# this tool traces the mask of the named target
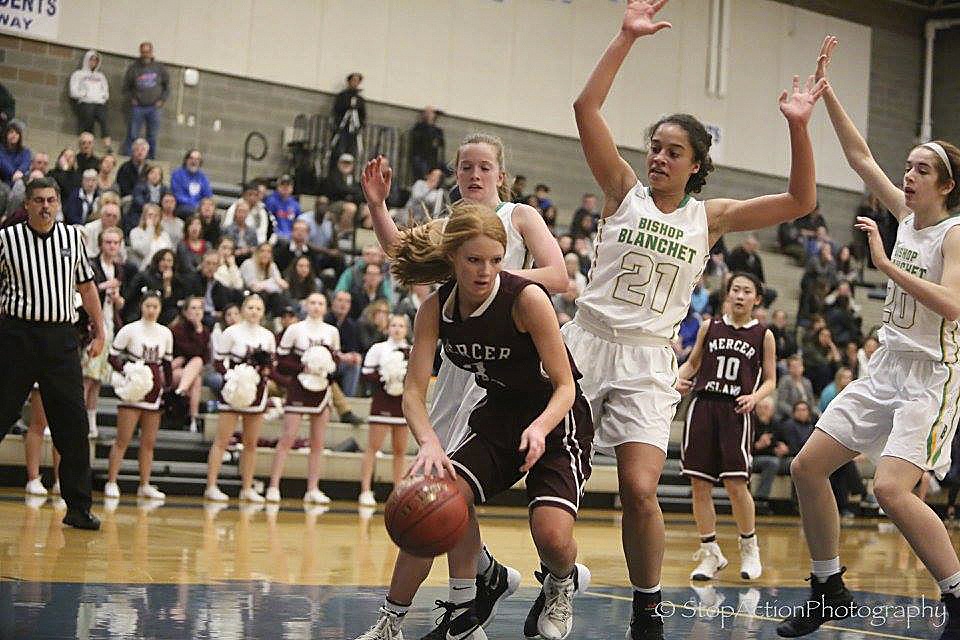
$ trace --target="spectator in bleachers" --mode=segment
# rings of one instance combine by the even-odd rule
[[[242,293],[244,287],[244,283],[242,275],[236,261],[234,250],[235,243],[231,237],[224,235],[220,240],[217,246],[217,251],[220,257],[220,263],[214,275],[218,282],[237,293]]]
[[[383,288],[384,278],[382,263],[369,262],[364,265],[360,279],[353,282],[350,291],[352,302],[350,316],[355,319],[359,318],[364,309],[375,301],[383,301],[387,304],[387,308],[389,312],[390,298],[384,294]]]
[[[207,242],[202,236],[203,227],[201,219],[195,215],[188,219],[185,226],[183,239],[176,246],[176,271],[184,273],[193,273],[198,269],[203,258],[211,248]]]
[[[757,513],[763,515],[771,514],[769,500],[774,481],[777,475],[788,473],[789,468],[788,455],[789,447],[778,438],[783,428],[775,419],[776,406],[772,396],[766,396],[756,404],[753,423],[754,439],[752,446],[753,456],[752,471],[760,474],[760,481],[757,489],[754,493]]]
[[[801,290],[797,313],[797,325],[801,327],[808,327],[814,318],[820,317],[825,311],[824,301],[830,289],[826,281],[820,278],[805,276],[801,283]]]
[[[289,302],[284,293],[289,288],[289,284],[282,276],[273,258],[272,244],[267,243],[261,243],[251,258],[240,265],[240,269],[245,285],[248,289],[261,295],[270,314],[276,316]]]
[[[803,344],[803,352],[804,368],[811,383],[815,395],[819,395],[833,378],[841,360],[841,355],[832,338],[832,333],[829,328],[824,326],[813,332],[808,332],[808,337]]]
[[[6,123],[14,119],[15,115],[15,98],[3,84],[0,84],[0,126],[5,126]]]
[[[535,194],[538,199],[538,205],[536,208],[542,212],[554,204],[550,195],[550,187],[545,184],[541,183],[536,185],[535,190]]]
[[[726,262],[729,269],[733,272],[745,272],[755,275],[764,285],[763,290],[764,294],[763,307],[769,307],[776,299],[777,293],[774,289],[767,285],[761,258],[758,252],[760,244],[756,235],[751,233],[743,241],[740,246],[731,251]]]
[[[778,309],[773,312],[769,327],[775,338],[778,361],[785,360],[797,353],[797,345],[795,333],[792,329],[787,326],[787,314],[782,310]]]
[[[169,236],[172,244],[175,248],[183,238],[184,224],[184,220],[178,216],[177,201],[175,195],[171,192],[166,192],[161,197],[160,205],[161,211],[161,225]]]
[[[131,204],[124,227],[130,229],[138,225],[141,213],[145,205],[149,203],[160,205],[163,196],[169,192],[167,188],[163,183],[163,169],[158,165],[147,165],[145,179],[137,183],[133,190]]]
[[[378,244],[369,244],[362,247],[360,259],[356,260],[350,268],[343,271],[338,280],[335,289],[337,291],[351,292],[355,284],[361,281],[366,264],[376,264],[380,266],[383,277],[383,282],[381,286],[381,296],[391,301],[392,297],[393,284],[388,270],[385,266],[385,255]]]
[[[95,203],[100,194],[100,190],[97,184],[97,171],[93,169],[88,169],[83,172],[79,188],[72,192],[67,194],[63,201],[62,212],[65,223],[73,225],[86,223],[94,209]]]
[[[359,181],[354,177],[355,163],[354,155],[348,153],[344,153],[339,156],[334,170],[327,181],[324,193],[334,205],[339,202],[359,203],[362,199],[362,191]]]
[[[801,401],[807,403],[809,408],[815,400],[812,385],[809,379],[805,377],[803,360],[800,355],[794,355],[787,358],[787,375],[780,378],[777,387],[777,420],[784,420],[792,414],[794,406]]]
[[[795,221],[779,223],[777,233],[778,243],[781,253],[792,257],[797,264],[803,266],[805,258],[805,248],[801,242],[801,235]]]
[[[197,432],[197,420],[201,395],[202,374],[205,365],[211,361],[211,331],[204,323],[204,308],[203,299],[197,295],[186,298],[182,313],[171,323],[170,327],[173,338],[172,384],[175,389],[175,393],[188,399],[189,415],[189,431]]]
[[[216,246],[219,241],[221,233],[221,227],[219,218],[217,214],[215,200],[211,197],[201,199],[198,209],[198,215],[202,224],[202,237],[212,246]]]
[[[228,208],[223,218],[222,225],[225,228],[233,224],[237,208],[241,200],[247,204],[246,209],[245,224],[255,231],[257,244],[267,241],[271,230],[271,223],[270,216],[263,204],[263,199],[258,184],[251,183],[246,186],[239,199]]]
[[[143,268],[150,263],[157,252],[164,249],[172,249],[174,245],[169,235],[164,229],[161,223],[161,213],[158,205],[149,203],[144,206],[140,219],[139,224],[130,231],[130,237],[128,258],[132,263]]]
[[[410,322],[409,326],[412,327],[417,312],[422,304],[429,296],[431,292],[431,286],[427,285],[413,284],[408,287],[397,304],[394,309],[394,313],[407,315]]]
[[[854,379],[853,372],[848,367],[839,367],[832,382],[825,387],[821,393],[818,408],[821,414],[822,414],[833,399]]]
[[[46,177],[49,171],[49,156],[46,152],[38,151],[33,156],[30,162],[29,173],[36,171],[38,171]]]
[[[62,201],[66,198],[68,194],[72,193],[80,188],[81,180],[81,173],[77,170],[75,150],[69,148],[64,148],[58,156],[56,167],[49,172],[48,176],[54,179],[57,183],[60,189]]]
[[[725,304],[727,292],[727,283],[733,275],[728,271],[723,274],[715,289],[709,294],[707,303],[706,314],[712,317],[725,313]]]
[[[116,166],[116,158],[111,154],[107,154],[100,159],[97,178],[98,187],[102,192],[107,191],[114,191],[120,193],[113,174]]]
[[[362,74],[355,72],[348,75],[346,79],[347,87],[335,96],[332,112],[334,120],[334,125],[337,129],[331,144],[332,152],[332,157],[340,157],[344,154],[355,155],[358,151],[358,139],[366,123],[366,107],[364,98],[360,94],[362,90],[361,85],[363,78]]]
[[[523,203],[540,212],[540,200],[537,195],[533,194],[529,194]]]
[[[853,300],[849,282],[841,281],[835,290],[825,298],[824,302],[826,306],[825,317],[827,324],[833,335],[835,343],[844,344],[853,341],[858,342],[862,336],[861,328],[862,320],[858,312],[858,308]]]
[[[276,190],[265,198],[264,206],[272,217],[274,235],[278,241],[284,241],[289,239],[293,224],[302,214],[298,198],[292,195],[294,187],[292,177],[285,174],[278,178]]]
[[[281,272],[286,272],[293,261],[300,257],[306,257],[313,267],[317,262],[317,255],[308,244],[309,236],[309,226],[306,221],[298,219],[293,224],[287,240],[278,239],[274,247],[274,260]]]
[[[574,252],[564,253],[564,262],[568,278],[575,281],[580,292],[587,286],[587,278],[581,270],[581,266],[580,257]]]
[[[859,376],[859,362],[858,358],[860,346],[858,341],[849,341],[843,345],[841,352],[841,366],[849,369],[852,373],[852,379],[856,380]]]
[[[149,144],[144,138],[137,138],[132,145],[130,158],[121,165],[117,173],[117,182],[122,196],[134,195],[134,190],[138,183],[146,179],[148,166],[147,157],[149,150]]]
[[[816,235],[806,241],[806,250],[808,258],[822,251],[824,247],[828,248],[835,261],[839,248],[839,244],[830,237],[825,226],[817,227]]]
[[[854,222],[858,216],[870,218],[876,222],[880,233],[886,255],[889,257],[892,253],[895,244],[899,222],[882,204],[874,194],[867,194],[855,213]],[[874,267],[872,256],[868,248],[866,234],[855,227],[853,231],[855,256],[857,260],[864,261],[872,268]]]
[[[445,138],[443,130],[435,124],[438,112],[434,106],[427,106],[422,110],[419,120],[410,130],[408,140],[410,151],[410,161],[414,180],[418,180],[423,178],[434,169],[442,169],[445,163]]]
[[[213,196],[213,191],[208,178],[201,168],[202,164],[202,153],[197,149],[191,149],[185,154],[181,166],[171,174],[171,190],[176,199],[176,209],[178,217],[185,218],[196,212],[201,199]]]
[[[552,295],[551,298],[558,320],[561,325],[565,324],[571,320],[576,314],[577,308],[577,301],[582,292],[582,289],[574,278],[569,278],[568,289],[564,292]]]
[[[816,208],[810,213],[794,221],[800,237],[800,244],[805,246],[808,242],[814,239],[817,234],[818,227],[827,228],[827,223],[820,211],[819,201]]]
[[[857,281],[859,275],[857,266],[852,254],[851,245],[844,245],[840,247],[835,260],[838,279],[845,280],[850,283],[851,289],[853,289],[853,283]]]
[[[390,314],[390,307],[388,301],[381,299],[377,299],[372,301],[363,308],[357,325],[360,345],[360,352],[365,355],[373,344],[386,340],[388,330]],[[376,265],[371,265],[371,269],[376,269]]]
[[[511,201],[515,203],[525,203],[528,197],[524,192],[526,188],[526,182],[527,178],[523,175],[518,174],[514,178],[511,187]]]
[[[104,146],[109,150],[112,145],[107,123],[107,111],[106,104],[109,98],[109,88],[107,78],[100,70],[101,60],[99,53],[94,50],[88,50],[84,55],[81,67],[72,73],[69,82],[69,95],[76,103],[75,107],[77,112],[79,133],[88,132],[95,133],[95,126],[99,123],[101,136]]]
[[[0,179],[11,187],[17,182],[22,180],[29,170],[32,158],[30,149],[24,145],[23,136],[23,125],[17,121],[10,121],[6,126],[3,132],[2,144],[0,144]]]
[[[694,287],[691,296],[691,307],[696,313],[702,317],[707,311],[710,293],[706,287],[705,280],[703,275]]]
[[[259,243],[256,229],[248,224],[248,218],[250,210],[250,206],[244,197],[233,205],[233,214],[229,223],[225,222],[222,231],[222,238],[229,238],[233,243],[233,253],[239,265],[252,255]]]
[[[723,251],[715,251],[711,250],[710,258],[707,262],[704,270],[705,282],[708,289],[713,292],[720,290],[725,290],[725,283],[731,272],[727,265]]]
[[[787,456],[795,457],[809,438],[815,428],[810,404],[804,400],[798,400],[793,405],[788,418],[782,423],[778,439],[788,446]]]
[[[288,297],[298,303],[302,303],[313,293],[323,293],[323,287],[322,283],[315,273],[313,263],[309,257],[304,254],[290,261],[284,272],[284,278],[289,284]]]
[[[139,47],[140,57],[129,65],[125,73],[123,84],[124,92],[130,96],[131,110],[128,132],[123,148],[124,155],[130,155],[132,142],[139,136],[142,128],[146,127],[145,137],[149,144],[148,157],[154,159],[156,151],[156,142],[160,124],[162,107],[169,95],[169,76],[166,67],[155,60],[153,46],[151,42],[142,42]]]
[[[687,359],[695,344],[696,340],[701,324],[701,318],[694,311],[692,307],[689,306],[687,314],[678,328],[678,335],[677,339],[671,342],[678,364],[683,364]]]
[[[595,230],[600,217],[599,204],[596,195],[592,193],[584,193],[582,196],[581,205],[575,212],[571,221],[569,231],[571,236],[575,235],[585,228],[582,221],[583,218],[590,217],[593,221],[591,229]]]
[[[94,145],[96,140],[91,132],[82,132],[78,137],[78,150],[76,156],[77,168],[82,173],[89,169],[98,171],[100,164],[100,158],[95,155]]]
[[[176,277],[174,269],[175,261],[174,252],[167,247],[157,251],[152,257],[148,267],[138,272],[128,285],[124,295],[125,303],[124,308],[125,324],[139,319],[141,298],[149,291],[159,291],[161,298],[161,311],[158,321],[165,326],[177,316],[180,302],[187,296],[188,292],[181,279]]]
[[[227,306],[232,303],[241,303],[243,299],[243,291],[225,286],[216,279],[216,274],[221,264],[221,256],[216,250],[208,250],[202,258],[199,267],[193,272],[184,273],[179,276],[190,294],[201,298],[203,302],[203,322],[209,326],[213,325],[216,315]]]
[[[113,192],[109,192],[99,201],[99,216],[94,220],[85,224],[83,229],[85,237],[86,250],[89,258],[95,257],[99,252],[100,237],[104,231],[110,228],[116,228],[122,233],[120,226],[120,207],[119,196]],[[121,255],[125,257],[126,251],[121,243]]]
[[[338,373],[341,377],[341,386],[346,396],[355,396],[362,362],[359,328],[358,324],[349,314],[352,303],[352,299],[349,293],[344,291],[339,291],[334,294],[330,307],[330,312],[324,317],[324,322],[337,327],[341,337],[341,352],[338,367]]]
[[[423,223],[430,219],[440,217],[443,212],[445,195],[442,186],[443,174],[441,168],[432,168],[413,184],[410,191],[410,196],[405,206],[403,215],[398,216],[397,224],[401,227],[412,226]]]
[[[858,366],[857,377],[858,379],[866,377],[869,373],[869,363],[872,356],[880,346],[879,340],[875,336],[871,335],[865,338],[862,346],[858,351]]]
[[[541,214],[548,229],[552,235],[556,235],[557,217],[558,213],[556,205],[551,205],[541,212]]]

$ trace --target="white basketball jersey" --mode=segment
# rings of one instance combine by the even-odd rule
[[[883,323],[879,334],[880,340],[888,350],[896,352],[910,352],[923,355],[941,362],[956,363],[960,358],[960,323],[946,319],[921,304],[889,279],[883,310]],[[919,230],[914,227],[915,216],[911,214],[902,220],[898,228],[897,239],[891,258],[897,267],[930,282],[940,283],[943,272],[942,242],[948,231],[960,223],[960,217],[950,217],[935,225]]]
[[[587,286],[578,301],[578,315],[582,313],[595,324],[600,323],[616,332],[652,335],[669,340],[674,338],[680,323],[686,317],[693,289],[702,275],[709,253],[709,235],[705,204],[687,195],[673,213],[665,214],[658,209],[649,190],[639,182],[625,198],[616,212],[600,221],[595,242],[594,255]]]
[[[513,203],[500,203],[496,209],[496,213],[505,227],[507,238],[507,244],[502,265],[505,270],[515,270],[528,268],[532,263],[532,257],[529,253],[520,234],[515,227],[512,221],[512,215],[517,205]]]
[[[173,352],[173,339],[171,329],[157,322],[146,322],[141,319],[121,327],[114,338],[110,350],[111,355],[117,356],[132,361],[142,361],[148,364],[160,364],[162,360],[171,360]]]
[[[338,328],[322,321],[311,320],[309,318],[291,325],[284,333],[277,348],[278,355],[286,355],[292,353],[297,356],[302,356],[310,347],[323,345],[334,351],[340,351],[340,338]]]

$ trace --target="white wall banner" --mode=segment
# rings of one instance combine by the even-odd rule
[[[54,40],[58,38],[60,13],[62,0],[0,0],[0,32],[7,32],[26,37],[41,38]]]

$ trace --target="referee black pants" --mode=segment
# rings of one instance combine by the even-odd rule
[[[34,383],[38,383],[54,445],[62,456],[59,471],[62,496],[70,509],[89,509],[91,505],[91,474],[89,454],[89,427],[83,396],[78,333],[72,325],[23,321],[5,317],[0,322],[0,439],[5,436],[21,414],[24,402]]]

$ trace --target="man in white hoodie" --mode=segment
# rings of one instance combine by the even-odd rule
[[[70,97],[75,100],[79,122],[79,133],[87,132],[94,133],[95,124],[99,122],[102,140],[109,153],[112,143],[108,130],[106,114],[106,103],[109,98],[109,91],[107,78],[100,70],[101,57],[96,50],[88,50],[84,56],[82,66],[71,74],[69,86]]]

